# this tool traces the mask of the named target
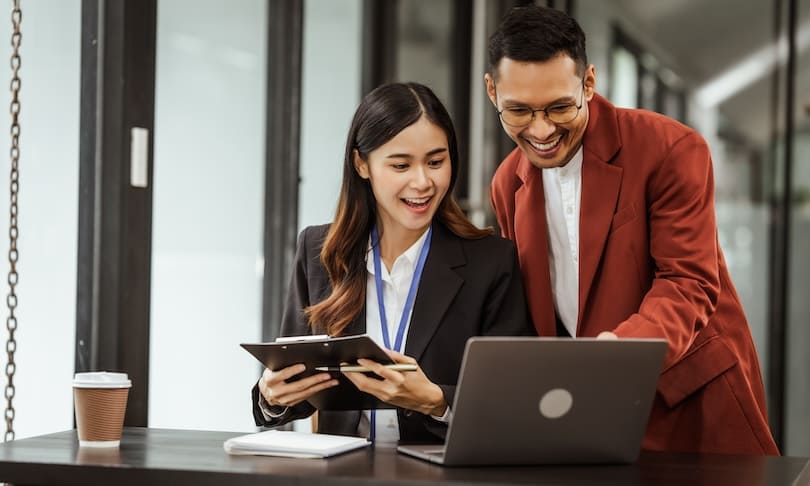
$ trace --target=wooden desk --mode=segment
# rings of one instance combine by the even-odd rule
[[[79,448],[75,431],[67,431],[0,444],[0,480],[20,485],[168,485],[172,486],[245,485],[386,485],[472,484],[479,485],[534,484],[619,485],[679,485],[692,484],[744,486],[749,485],[810,485],[810,461],[805,458],[646,453],[634,465],[445,468],[400,455],[391,449],[364,449],[328,459],[292,459],[251,456],[230,456],[223,451],[222,442],[239,433],[139,428],[125,428],[120,449],[109,451]]]

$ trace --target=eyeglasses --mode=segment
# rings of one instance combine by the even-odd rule
[[[523,127],[529,125],[535,118],[537,112],[543,112],[547,120],[556,124],[564,124],[570,122],[576,118],[584,102],[584,77],[581,86],[582,86],[581,95],[579,104],[574,103],[556,104],[539,109],[532,109],[528,107],[511,107],[498,111],[498,115],[505,124],[514,127]]]

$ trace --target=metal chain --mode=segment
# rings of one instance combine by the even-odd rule
[[[20,7],[20,0],[13,0],[13,6],[11,16],[13,28],[11,38],[12,54],[10,60],[12,74],[10,86],[11,92],[10,112],[12,121],[10,131],[11,136],[10,157],[10,215],[9,238],[10,243],[8,257],[10,266],[8,276],[9,292],[7,296],[7,304],[9,313],[6,321],[8,333],[8,338],[6,344],[7,358],[6,371],[7,383],[5,387],[6,408],[5,413],[6,427],[4,442],[13,441],[15,437],[13,426],[15,415],[13,400],[15,393],[14,378],[16,367],[14,356],[16,349],[16,341],[14,335],[18,325],[15,313],[17,305],[16,287],[18,280],[18,275],[16,266],[18,259],[17,241],[18,237],[18,208],[19,174],[18,164],[20,155],[19,146],[20,127],[19,122],[20,105],[19,94],[21,83],[19,72],[21,61],[19,50],[21,42],[21,34],[20,27],[22,15]]]

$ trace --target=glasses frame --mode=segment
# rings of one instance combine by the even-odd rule
[[[501,110],[496,110],[501,121],[505,124],[511,127],[518,128],[526,127],[535,121],[537,112],[543,112],[545,119],[556,125],[568,123],[576,119],[584,103],[584,92],[585,88],[584,83],[584,75],[580,82],[581,88],[580,100],[579,104],[571,104],[571,106],[576,106],[577,110],[573,117],[571,119],[564,122],[556,122],[550,119],[548,111],[547,110],[551,107],[547,106],[545,108],[533,109],[528,107],[524,107],[531,111],[531,117],[527,123],[517,125],[507,122],[503,117],[503,112],[513,108],[514,107],[505,108]],[[561,106],[559,105],[550,105],[553,106]]]

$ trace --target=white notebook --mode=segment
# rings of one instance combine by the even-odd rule
[[[227,453],[238,455],[264,455],[300,458],[324,458],[367,446],[371,443],[367,439],[357,437],[289,431],[270,430],[262,432],[240,436],[229,439],[224,442],[224,448]]]

